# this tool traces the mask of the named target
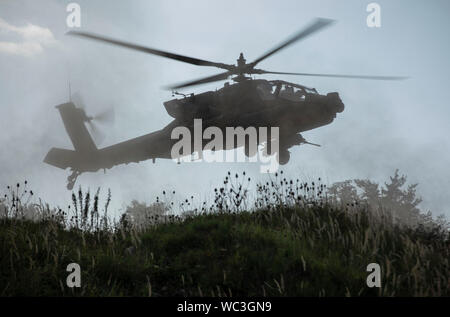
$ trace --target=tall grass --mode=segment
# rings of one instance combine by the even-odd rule
[[[195,205],[192,197],[177,204],[183,215],[170,214],[174,204],[166,199],[168,191],[152,205],[133,203],[118,220],[108,217],[108,207],[111,200],[110,191],[102,204],[99,189],[93,195],[80,189],[73,194],[71,206],[65,210],[50,207],[42,203],[30,203],[32,193],[25,185],[10,189],[0,204],[3,216],[0,221],[0,295],[89,296],[382,296],[450,296],[450,247],[448,227],[440,223],[411,226],[400,223],[386,209],[371,206],[364,201],[345,201],[333,195],[321,181],[309,182],[287,178],[281,173],[261,184],[251,193],[250,180],[246,175],[229,173],[222,184],[214,190],[214,202]],[[68,288],[65,284],[67,263],[79,263],[82,271],[81,288]],[[369,288],[366,284],[366,268],[369,263],[378,263],[381,267],[382,288]]]

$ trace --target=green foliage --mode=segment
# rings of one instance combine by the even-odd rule
[[[450,296],[450,243],[448,229],[440,224],[407,226],[382,216],[357,199],[378,200],[406,184],[401,177],[394,177],[385,192],[370,182],[359,181],[344,184],[342,196],[330,193],[324,184],[285,179],[281,173],[265,184],[258,184],[254,208],[249,208],[247,178],[228,175],[222,187],[215,190],[215,201],[212,206],[197,208],[183,217],[167,215],[166,203],[149,205],[133,202],[119,223],[115,223],[106,216],[109,194],[103,212],[99,211],[98,191],[92,203],[90,196],[79,191],[74,197],[72,211],[67,213],[60,210],[47,208],[45,216],[33,220],[9,213],[0,219],[0,295],[5,296],[74,296],[336,296]],[[71,289],[66,286],[66,266],[73,261],[81,265],[81,287]],[[367,265],[374,262],[381,265],[382,288],[370,288],[366,286]],[[148,226],[135,226],[126,215],[160,216],[164,221],[151,222]],[[415,187],[396,193],[399,203],[413,205],[417,200],[412,199]],[[357,200],[342,205],[342,199],[350,194]],[[5,199],[3,208],[11,207]],[[21,215],[20,207],[14,213]]]

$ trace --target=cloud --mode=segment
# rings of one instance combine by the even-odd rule
[[[14,35],[20,39],[16,42],[6,41],[0,41],[0,53],[24,56],[32,56],[41,53],[44,49],[44,47],[54,45],[56,41],[53,34],[49,29],[28,23],[27,25],[19,27],[12,25],[0,18],[0,34],[5,33]]]

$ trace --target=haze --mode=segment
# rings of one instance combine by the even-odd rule
[[[392,82],[272,75],[261,78],[285,80],[316,88],[322,94],[338,91],[346,107],[332,124],[303,134],[308,141],[321,144],[321,148],[305,145],[291,149],[291,162],[282,168],[291,177],[324,178],[328,183],[355,178],[366,178],[383,183],[398,167],[401,173],[406,174],[410,183],[419,183],[418,191],[423,199],[422,208],[436,215],[443,213],[450,217],[448,197],[450,182],[449,100],[450,40],[445,33],[450,29],[448,1],[377,1],[381,7],[382,28],[368,28],[366,22],[368,1],[175,1],[79,1],[81,8],[81,30],[88,31],[189,56],[225,63],[234,63],[241,51],[250,62],[319,16],[338,20],[335,25],[285,49],[261,63],[260,68],[276,71],[410,76],[409,80]],[[65,188],[68,173],[41,162],[51,147],[73,148],[54,106],[69,100],[68,83],[84,97],[88,112],[92,113],[114,104],[116,111],[116,125],[102,129],[107,135],[102,147],[159,129],[172,121],[161,103],[173,97],[163,86],[218,73],[217,69],[190,65],[159,57],[67,36],[66,5],[71,1],[22,1],[2,0],[0,4],[0,138],[0,189],[27,179],[37,196],[53,205],[68,205],[72,193]],[[106,172],[88,173],[80,176],[76,184],[94,190],[98,187],[111,188],[115,210],[120,210],[133,199],[150,202],[164,190],[176,190],[178,197],[194,195],[199,202],[210,194],[213,187],[220,184],[227,171],[246,171],[255,180],[267,177],[259,173],[259,164],[218,164],[194,163],[178,165],[171,161],[157,160],[114,167]],[[182,90],[197,93],[222,87],[224,81]]]

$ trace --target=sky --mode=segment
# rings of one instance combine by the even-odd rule
[[[418,183],[418,193],[423,198],[422,209],[449,216],[450,173],[449,102],[450,39],[446,33],[450,28],[450,2],[445,0],[377,1],[381,9],[381,28],[369,28],[366,23],[368,1],[359,0],[281,1],[212,1],[196,0],[126,1],[78,0],[81,10],[81,27],[75,30],[87,31],[189,56],[231,64],[243,52],[248,61],[255,59],[318,17],[335,19],[336,24],[281,51],[262,62],[258,67],[276,71],[410,76],[408,80],[391,82],[275,75],[261,78],[285,80],[316,88],[321,94],[337,91],[347,108],[329,125],[302,134],[308,141],[321,144],[320,148],[305,145],[291,148],[291,161],[281,168],[292,178],[321,178],[330,183],[348,179],[361,178],[383,183],[398,169],[408,176],[408,183]],[[0,192],[10,185],[27,180],[36,195],[53,205],[65,206],[70,203],[71,192],[65,188],[68,172],[43,163],[43,159],[51,147],[73,148],[55,106],[69,100],[69,89],[82,95],[88,110],[94,113],[113,105],[116,111],[115,125],[103,129],[107,136],[101,146],[106,146],[162,128],[173,120],[163,108],[163,102],[172,99],[170,91],[164,90],[164,86],[218,73],[210,67],[199,67],[151,55],[67,36],[66,7],[72,1],[52,0],[1,0],[0,5],[0,139]],[[193,163],[177,165],[169,159],[117,166],[105,172],[81,174],[76,185],[94,191],[101,186],[103,195],[111,188],[114,209],[119,213],[133,199],[150,203],[165,190],[175,190],[179,199],[193,195],[199,203],[210,196],[213,188],[220,185],[227,171],[240,172],[244,170],[255,180],[268,178],[259,173],[259,165],[248,163]],[[182,90],[197,93],[222,87],[223,81]]]

